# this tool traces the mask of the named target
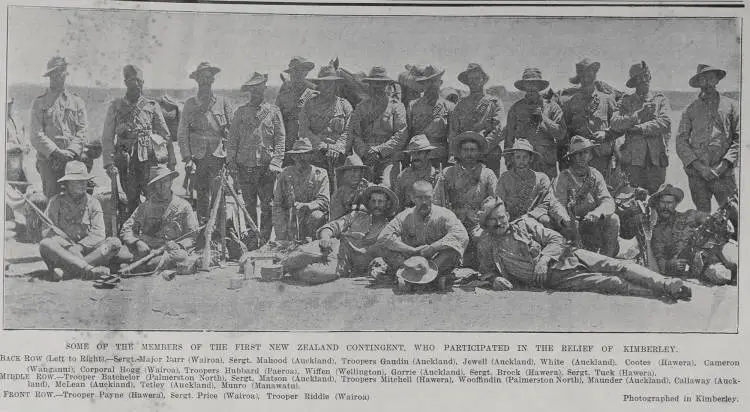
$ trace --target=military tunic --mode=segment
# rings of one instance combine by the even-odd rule
[[[197,218],[189,203],[185,200],[177,196],[173,196],[170,202],[159,203],[149,200],[139,205],[135,211],[123,225],[120,236],[125,245],[132,246],[139,240],[143,241],[151,248],[157,248],[186,234],[196,230],[199,226]],[[185,248],[192,246],[197,235],[196,233],[178,242]]]
[[[558,145],[564,141],[567,133],[562,109],[555,102],[548,102],[540,98],[539,103],[531,103],[525,97],[512,105],[508,112],[506,135],[504,144],[506,149],[511,147],[517,139],[528,139],[534,149],[540,156],[532,158],[531,168],[536,171],[544,173],[551,179],[557,176],[557,165]],[[528,111],[535,106],[541,106],[543,117],[550,120],[544,122],[542,118],[534,119],[528,115]]]
[[[422,134],[426,135],[431,145],[437,147],[430,152],[429,159],[436,159],[440,162],[447,165],[448,155],[448,148],[449,118],[455,106],[455,105],[442,98],[431,99],[426,96],[423,96],[410,102],[407,114],[407,122],[409,126],[408,136],[414,136]]]
[[[291,150],[295,141],[299,138],[299,128],[300,112],[306,103],[316,95],[316,92],[308,87],[308,84],[304,82],[294,83],[288,81],[283,83],[279,90],[275,104],[280,109],[283,120],[286,133],[285,150]]]
[[[445,169],[444,174],[446,195],[445,197],[446,207],[450,208],[469,231],[478,226],[478,213],[482,203],[486,198],[494,195],[497,184],[497,178],[494,172],[484,165],[478,164],[469,170],[460,163]]]
[[[29,177],[26,172],[26,164],[27,156],[30,152],[31,146],[26,135],[25,126],[15,113],[9,112],[6,121],[6,173],[5,177],[6,181],[26,181]]]
[[[324,99],[320,94],[308,100],[301,109],[299,116],[299,138],[309,138],[314,148],[318,149],[339,148],[344,134],[348,127],[353,110],[351,104],[346,100],[337,96],[332,99]]]
[[[691,236],[704,221],[708,218],[709,214],[695,210],[690,210],[683,212],[675,211],[671,219],[665,220],[660,215],[652,231],[651,245],[653,254],[661,273],[674,276],[674,273],[670,273],[667,263],[671,260],[677,258],[679,253],[687,247]]]
[[[456,104],[449,121],[449,150],[451,156],[456,156],[458,149],[455,144],[455,138],[462,133],[468,131],[474,131],[482,134],[487,142],[487,152],[485,156],[485,161],[493,172],[499,171],[500,160],[494,158],[499,156],[501,150],[500,143],[504,138],[503,133],[506,121],[506,116],[503,104],[498,98],[482,93],[474,93],[462,99]]]
[[[352,211],[334,220],[320,228],[317,232],[318,237],[325,228],[332,231],[332,238],[340,239],[341,243],[339,250],[339,261],[345,263],[339,265],[340,277],[348,276],[352,274],[361,274],[365,272],[369,264],[374,258],[385,256],[390,253],[377,238],[389,221],[375,222],[370,214],[364,211]]]
[[[619,110],[613,114],[611,128],[625,133],[625,143],[620,147],[621,160],[627,171],[631,184],[647,189],[652,194],[664,183],[666,175],[666,169],[669,163],[668,149],[671,132],[670,105],[668,99],[662,94],[649,91],[647,95],[643,98],[634,93],[623,97],[619,105]],[[645,103],[655,103],[655,109],[653,115],[647,116],[639,112]]]
[[[683,112],[676,138],[676,152],[683,163],[688,176],[692,200],[700,211],[709,212],[711,208],[711,200],[714,196],[720,206],[737,191],[734,170],[739,161],[740,121],[740,109],[739,102],[717,93],[706,95],[702,94],[687,107]],[[719,165],[725,159],[730,165],[721,176],[713,181],[706,181],[691,164],[697,160],[712,168]]]
[[[299,224],[300,240],[314,236],[318,228],[324,224],[329,211],[330,197],[329,181],[325,169],[310,165],[308,168],[301,170],[297,165],[284,168],[278,177],[275,186],[272,206],[273,222],[277,240],[290,240],[290,208],[294,207],[292,200],[298,203],[310,203],[309,211],[297,213]],[[294,200],[290,195],[293,191]]]
[[[337,219],[345,215],[354,210],[358,206],[359,198],[365,186],[359,185],[353,187],[346,185],[343,186],[339,186],[334,192],[331,198],[331,203],[330,207],[332,219]]]
[[[552,192],[550,179],[546,174],[527,169],[523,174],[513,170],[505,171],[498,180],[495,194],[502,199],[512,221],[527,214],[549,228],[551,223],[558,223],[562,216],[566,216],[566,213]],[[531,206],[536,202],[534,207]]]
[[[105,239],[105,226],[102,208],[98,200],[93,196],[86,194],[77,200],[65,193],[56,196],[51,199],[45,212],[52,222],[67,235],[70,239],[83,247],[85,252],[92,250]],[[45,237],[56,236],[55,232],[49,228],[44,232]]]
[[[614,98],[610,95],[595,90],[591,95],[578,90],[570,99],[563,104],[564,120],[567,127],[568,138],[577,135],[594,140],[595,133],[601,131],[608,131],[612,117],[617,108]],[[593,149],[594,157],[590,164],[604,175],[608,175],[611,158],[614,148],[615,141],[609,141]]]
[[[103,164],[105,168],[114,163],[118,167],[120,181],[128,200],[129,211],[132,213],[140,202],[140,194],[146,195],[146,186],[149,179],[149,168],[159,162],[167,162],[166,144],[171,144],[169,131],[161,110],[161,106],[154,100],[141,96],[133,104],[125,98],[118,98],[109,105],[106,115],[102,136],[102,148]],[[163,142],[153,142],[152,133],[164,140]]]
[[[410,194],[413,184],[417,181],[422,180],[430,183],[433,187],[433,204],[441,206],[445,206],[445,195],[443,174],[434,167],[430,166],[429,168],[419,170],[409,167],[403,170],[399,175],[394,184],[394,191],[398,198],[402,209],[413,207],[415,204],[411,201]]]
[[[58,93],[49,90],[34,100],[32,107],[30,134],[29,138],[32,145],[37,152],[37,168],[41,176],[45,196],[50,198],[59,192],[57,180],[64,175],[64,165],[54,168],[50,161],[50,155],[58,149],[71,151],[79,159],[87,140],[86,134],[88,127],[87,115],[84,101],[77,94],[64,90]]]

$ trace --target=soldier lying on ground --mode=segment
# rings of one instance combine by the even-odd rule
[[[391,252],[383,246],[383,242],[378,240],[378,236],[398,209],[398,199],[392,191],[384,186],[372,185],[365,190],[361,198],[367,205],[367,211],[352,211],[320,228],[317,232],[318,240],[302,246],[288,255],[284,261],[284,269],[296,279],[309,284],[325,283],[342,277],[369,274],[368,266],[374,258],[385,256]]]
[[[106,265],[120,248],[120,241],[113,237],[105,239],[105,232],[103,214],[100,204],[94,197],[86,193],[87,183],[93,176],[89,175],[84,164],[78,160],[66,163],[64,176],[57,181],[65,184],[65,192],[54,196],[50,201],[45,213],[56,227],[63,231],[65,236],[48,227],[44,238],[39,245],[40,254],[50,271],[50,276],[53,281],[60,281],[65,274],[91,280],[99,276],[104,276],[110,273]]]
[[[550,229],[545,228],[535,220],[523,218],[511,221],[501,199],[489,199],[482,207],[482,221],[483,232],[478,244],[479,269],[483,279],[503,278],[494,282],[495,287],[508,283],[501,279],[509,280],[517,284],[561,291],[588,291],[609,294],[616,294],[647,297],[668,297],[677,300],[689,300],[692,294],[692,290],[679,279],[668,278],[636,264],[618,260],[582,249],[569,249],[562,235]]]

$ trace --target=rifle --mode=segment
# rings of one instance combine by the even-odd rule
[[[213,199],[213,204],[210,212],[209,217],[204,234],[204,248],[201,263],[201,271],[209,271],[211,255],[211,241],[216,224],[217,216],[219,213],[219,206],[223,203],[222,201],[224,190],[224,186],[222,183],[219,187]],[[223,175],[226,169],[222,169],[220,173]],[[227,222],[221,222],[224,227]],[[225,239],[221,240],[225,242]]]
[[[256,234],[260,245],[264,244],[268,239],[263,239],[262,234],[250,214],[247,210],[245,206],[244,201],[237,193],[227,180],[226,176],[222,174],[222,183],[229,191],[231,195],[235,200],[236,203],[245,216],[246,220],[250,227]]]
[[[441,161],[439,165],[440,170],[436,178],[436,180],[440,181],[442,188],[444,199],[444,207],[448,209],[452,210],[451,203],[451,194],[448,189],[445,176],[443,166]]]
[[[10,189],[15,196],[22,198],[24,202],[28,204],[39,216],[46,225],[57,235],[61,237],[72,244],[76,243],[61,229],[56,226],[47,215],[29,200],[25,195],[21,194],[18,190],[7,184],[6,185],[6,189]]]
[[[575,213],[576,199],[577,198],[575,189],[570,189],[570,193],[568,199],[566,207],[568,213],[571,220],[573,236],[573,245],[577,248],[581,248],[582,244],[580,232],[579,227],[579,222],[578,218]]]
[[[196,206],[196,200],[193,189],[194,183],[194,177],[196,169],[195,165],[194,164],[187,165],[185,169],[185,176],[182,183],[182,186],[185,191],[191,205],[195,210]]]
[[[292,239],[296,241],[300,240],[299,222],[296,207],[296,197],[294,191],[292,176],[288,174],[286,178],[287,182],[287,191],[288,201],[290,205],[289,211],[289,215],[290,233],[288,233]]]
[[[111,226],[111,236],[117,236],[119,232],[118,216],[119,208],[119,190],[117,180],[118,176],[116,175],[120,172],[115,172],[115,176],[110,176],[111,184],[112,208],[112,215],[110,224]],[[117,170],[116,166],[114,166],[114,154],[111,155],[113,162],[113,167]]]
[[[119,270],[119,275],[122,277],[127,277],[132,274],[132,271],[155,256],[162,254],[166,249],[166,244],[154,250],[142,258],[131,264]],[[190,236],[204,228],[206,226],[205,224],[193,230],[188,233],[184,234],[173,241],[178,242]]]

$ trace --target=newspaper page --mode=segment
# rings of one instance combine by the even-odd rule
[[[0,342],[0,410],[157,411],[198,410],[494,410],[510,408],[523,411],[748,410],[747,319],[740,303],[748,288],[739,279],[742,193],[740,128],[746,8],[740,3],[612,6],[569,4],[565,7],[464,5],[208,4],[95,1],[5,1],[0,20],[5,87],[4,264]]]

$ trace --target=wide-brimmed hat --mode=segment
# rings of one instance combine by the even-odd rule
[[[428,151],[438,149],[430,143],[426,135],[420,134],[412,137],[404,151],[406,153],[410,153],[422,151]]]
[[[346,158],[343,165],[335,169],[336,174],[344,172],[348,170],[359,169],[369,173],[371,169],[370,166],[365,165],[359,156],[355,153],[354,153]]]
[[[629,78],[626,83],[626,87],[631,88],[636,87],[636,83],[641,76],[646,75],[650,75],[650,70],[644,60],[639,63],[632,64],[629,70]]]
[[[565,156],[568,157],[576,153],[587,150],[591,149],[598,146],[598,145],[585,138],[577,135],[572,137],[569,146],[568,151]]]
[[[440,93],[440,97],[449,101],[452,101],[450,96],[455,96],[456,103],[461,97],[461,96],[460,92],[456,89],[452,87],[445,87],[441,89]]]
[[[526,91],[530,84],[536,85],[536,90],[541,91],[549,87],[549,81],[544,80],[540,69],[536,68],[526,68],[523,72],[521,79],[514,82],[514,86],[518,89],[522,91]]]
[[[287,150],[285,154],[299,154],[311,152],[315,150],[313,146],[308,138],[300,138],[295,141],[291,150]]]
[[[425,70],[425,66],[419,65],[414,65],[408,64],[404,66],[406,70],[400,73],[398,77],[398,83],[402,86],[414,89],[419,87],[418,82],[418,78],[422,76]]]
[[[478,63],[469,63],[466,69],[460,73],[459,73],[457,77],[460,82],[468,85],[467,80],[467,74],[473,71],[477,71],[481,72],[484,78],[484,84],[489,80],[489,76]]]
[[[689,83],[690,86],[696,88],[701,86],[698,83],[699,78],[703,75],[709,72],[714,72],[718,73],[719,80],[723,79],[726,75],[726,71],[718,68],[713,67],[709,65],[703,64],[699,64],[697,67],[696,74],[690,78]]]
[[[445,73],[445,69],[433,65],[429,65],[424,68],[421,75],[416,78],[416,82],[426,82],[432,80],[432,79],[441,77]]]
[[[191,79],[195,79],[198,73],[202,72],[203,71],[210,71],[214,76],[222,70],[219,67],[215,66],[208,62],[201,62],[194,71],[189,74],[189,78]]]
[[[360,81],[364,82],[393,82],[394,80],[389,77],[385,68],[379,66],[375,66],[371,68],[369,74]]]
[[[487,144],[485,139],[480,133],[472,131],[466,131],[457,136],[455,142],[455,148],[458,150],[465,141],[471,141],[476,142],[479,146],[480,153],[484,154],[487,149]]]
[[[142,80],[144,79],[143,75],[143,71],[138,67],[137,66],[132,64],[128,64],[123,67],[123,77],[126,79],[130,78],[134,78]]]
[[[684,198],[684,192],[679,188],[667,183],[662,184],[654,194],[649,197],[648,203],[650,207],[655,208],[656,204],[662,196],[666,195],[670,195],[675,197],[677,203],[680,203]]]
[[[484,199],[481,204],[479,210],[477,217],[478,217],[480,226],[485,228],[486,224],[486,221],[491,214],[497,207],[504,206],[504,201],[500,197],[496,196],[491,196]]]
[[[164,178],[168,177],[173,178],[179,175],[179,172],[175,171],[169,169],[166,164],[158,164],[150,167],[149,172],[149,180],[146,186],[149,186],[154,183]]]
[[[298,56],[294,56],[290,61],[287,69],[283,71],[287,73],[298,68],[308,72],[315,67],[314,63],[307,60],[306,58]]]
[[[597,73],[600,68],[600,63],[592,60],[588,58],[584,58],[579,62],[575,64],[576,70],[576,76],[569,78],[570,83],[575,84],[580,84],[580,76],[587,71],[591,70]]]
[[[531,153],[529,154],[540,156],[540,154],[534,150],[533,145],[526,139],[516,139],[511,148],[505,150],[504,154],[511,154],[515,152],[521,151],[525,151]]]
[[[64,57],[58,56],[53,56],[48,62],[46,71],[43,75],[43,77],[47,77],[53,72],[62,69],[66,69],[68,65]]]
[[[394,212],[399,210],[399,200],[397,195],[389,188],[385,186],[372,184],[367,187],[362,193],[360,198],[363,203],[367,203],[371,194],[377,192],[384,193],[389,198],[391,206],[387,214],[390,214]]]
[[[438,272],[436,264],[422,256],[412,256],[404,261],[401,266],[396,272],[396,276],[406,282],[416,284],[426,284],[431,282],[437,278]]]
[[[66,163],[65,168],[65,172],[64,176],[58,179],[57,182],[70,181],[85,180],[89,180],[93,178],[93,176],[89,174],[86,166],[83,162],[74,160]]]
[[[339,76],[337,71],[334,67],[330,66],[322,66],[319,71],[318,76],[314,78],[308,79],[315,82],[320,81],[334,81],[343,80],[343,77]]]
[[[248,80],[244,82],[240,89],[242,91],[244,91],[251,87],[266,83],[268,79],[268,74],[262,74],[257,72],[253,72]]]

